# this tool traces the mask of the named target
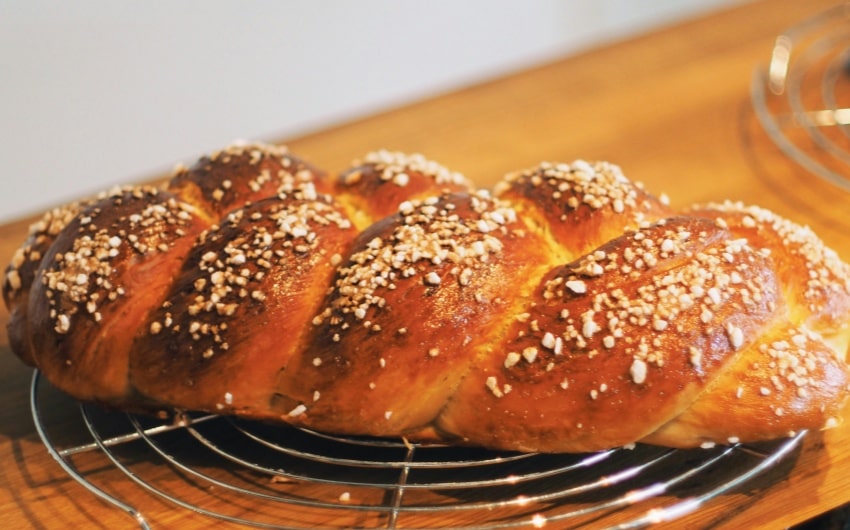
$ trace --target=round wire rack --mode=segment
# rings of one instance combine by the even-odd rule
[[[810,172],[846,191],[850,191],[850,3],[845,3],[820,13],[792,27],[777,37],[767,66],[755,70],[751,86],[751,100],[757,116],[767,134],[785,155]]]
[[[674,520],[699,509],[714,498],[733,491],[795,452],[806,432],[764,446],[739,444],[684,451],[641,445],[587,454],[522,454],[379,439],[330,436],[311,431],[220,416],[186,413],[165,420],[107,411],[88,405],[79,405],[79,429],[67,429],[68,413],[62,413],[61,428],[48,417],[58,396],[76,411],[76,406],[34,372],[31,384],[31,409],[36,428],[50,454],[69,475],[97,497],[132,516],[140,529],[152,527],[144,515],[127,499],[120,499],[102,483],[103,467],[116,468],[139,490],[174,506],[216,520],[259,528],[387,528],[472,528],[483,529],[584,527],[632,529]],[[69,430],[76,430],[73,443],[61,444],[56,440],[67,437]],[[96,457],[104,462],[93,466],[89,460]]]

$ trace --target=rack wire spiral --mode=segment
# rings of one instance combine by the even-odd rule
[[[806,432],[780,441],[759,446],[735,445],[688,451],[642,446],[578,455],[554,455],[505,453],[448,446],[413,444],[398,440],[330,436],[311,431],[211,415],[187,414],[164,420],[106,411],[90,405],[79,405],[81,431],[88,439],[65,446],[59,445],[41,403],[59,393],[35,372],[31,384],[31,409],[36,428],[50,454],[69,475],[97,497],[128,514],[143,530],[152,527],[144,515],[126,499],[120,499],[99,485],[96,476],[78,468],[77,459],[95,452],[137,486],[138,490],[205,517],[258,528],[387,528],[465,528],[490,529],[568,527],[590,524],[598,528],[632,529],[674,520],[704,506],[708,501],[735,489],[774,466],[797,449]],[[153,461],[158,471],[154,478],[141,463]]]
[[[807,170],[845,191],[850,191],[850,3],[844,3],[816,15],[790,28],[776,38],[769,61],[766,66],[755,70],[751,85],[751,100],[757,116],[767,134],[785,155]]]

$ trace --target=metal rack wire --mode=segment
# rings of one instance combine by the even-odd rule
[[[742,445],[687,451],[641,446],[577,455],[553,455],[506,453],[436,445],[409,444],[403,441],[329,436],[316,432],[211,415],[187,414],[163,420],[105,411],[89,405],[79,405],[80,428],[75,442],[63,446],[41,406],[53,388],[35,372],[31,384],[31,409],[37,430],[49,452],[64,470],[91,493],[129,515],[144,530],[151,525],[129,499],[120,499],[97,482],[98,478],[77,463],[80,457],[96,455],[136,485],[140,495],[148,494],[203,517],[259,528],[468,528],[489,529],[566,527],[590,524],[599,528],[636,529],[675,519],[700,508],[715,497],[734,490],[794,452],[806,433],[759,447]],[[151,464],[158,472],[149,477]]]
[[[796,25],[777,37],[767,66],[755,70],[751,85],[751,100],[757,116],[765,131],[785,155],[810,172],[846,191],[850,191],[850,3],[845,3],[818,14]]]

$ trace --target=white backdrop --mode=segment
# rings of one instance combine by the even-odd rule
[[[169,169],[172,165],[239,139],[260,139],[294,135],[455,88],[722,7],[739,0],[591,0],[343,1],[120,1],[0,0],[0,169],[3,185],[0,194],[0,223],[120,183],[129,183]]]

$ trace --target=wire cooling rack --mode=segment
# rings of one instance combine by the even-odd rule
[[[211,415],[187,414],[163,420],[107,411],[88,405],[79,405],[79,427],[72,443],[60,444],[56,440],[68,437],[67,413],[58,428],[48,409],[61,395],[35,371],[31,385],[31,408],[36,427],[48,451],[63,469],[92,494],[128,514],[140,528],[152,528],[145,516],[133,505],[133,499],[120,499],[103,484],[102,468],[117,468],[141,495],[150,495],[201,517],[259,528],[377,528],[392,529],[433,528],[567,528],[588,525],[598,528],[641,528],[676,519],[701,508],[719,495],[736,490],[753,477],[771,468],[798,448],[805,432],[778,442],[759,446],[735,445],[687,451],[644,446],[577,455],[518,454],[436,445],[409,444],[404,441],[330,436],[311,431]],[[103,461],[93,467],[91,458]]]
[[[751,86],[751,100],[759,120],[767,133],[777,146],[791,159],[807,170],[846,191],[850,191],[850,3],[845,3],[818,14],[796,25],[777,37],[769,61],[765,67],[756,69]]]

